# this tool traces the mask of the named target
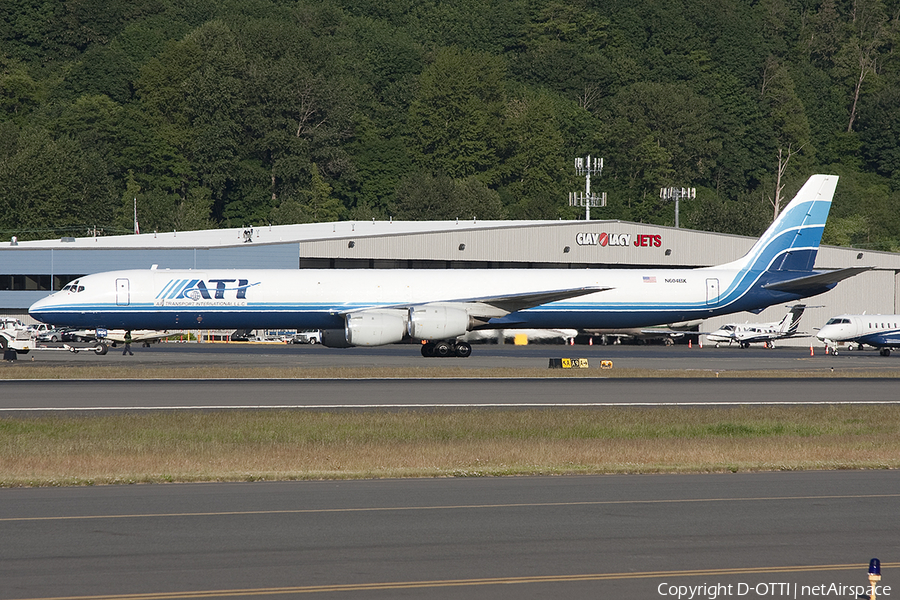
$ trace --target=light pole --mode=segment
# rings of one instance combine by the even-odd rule
[[[675,200],[675,228],[679,228],[679,203],[681,198],[690,199],[696,198],[696,188],[681,188],[669,187],[667,188],[660,188],[660,198],[666,201]]]
[[[590,220],[590,207],[606,207],[606,194],[604,191],[601,195],[592,194],[590,190],[590,182],[591,174],[595,173],[599,176],[602,172],[603,166],[603,158],[593,158],[589,155],[585,158],[576,158],[575,163],[576,173],[579,175],[585,175],[585,193],[570,192],[569,197],[569,206],[585,206],[585,220]]]

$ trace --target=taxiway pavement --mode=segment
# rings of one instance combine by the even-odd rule
[[[895,585],[899,543],[895,515],[900,493],[900,473],[889,471],[838,471],[830,472],[440,479],[121,486],[0,490],[0,598],[137,598],[141,600],[208,597],[343,598],[507,598],[521,600],[550,598],[674,598],[679,586],[731,586],[732,594],[718,593],[717,598],[823,597],[800,593],[806,585],[865,585],[869,558],[881,559],[884,585]]]

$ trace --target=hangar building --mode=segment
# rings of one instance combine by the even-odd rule
[[[16,316],[28,322],[27,307],[80,275],[110,270],[158,267],[201,269],[226,268],[447,269],[494,268],[556,268],[577,269],[645,267],[686,268],[710,266],[738,259],[752,247],[754,238],[619,221],[495,221],[460,220],[421,222],[381,221],[323,223],[102,237],[89,237],[3,243],[0,247],[0,314]],[[824,246],[819,251],[815,268],[826,269],[868,265],[875,268],[841,283],[831,292],[806,300],[812,306],[801,319],[800,330],[812,333],[832,316],[843,313],[900,314],[900,254]],[[743,313],[708,319],[700,329],[711,332],[726,323],[781,321],[787,309],[774,305],[758,315]],[[781,340],[782,344],[806,346],[811,339]]]

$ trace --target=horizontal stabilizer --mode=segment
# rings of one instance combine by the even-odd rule
[[[807,290],[812,290],[819,289],[872,269],[874,267],[851,267],[848,268],[818,273],[784,281],[775,282],[763,285],[764,289],[794,293],[798,293]]]

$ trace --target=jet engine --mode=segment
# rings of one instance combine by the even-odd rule
[[[469,316],[465,310],[452,307],[437,305],[411,306],[409,313],[407,328],[410,337],[417,339],[443,340],[455,338],[466,333],[468,329],[470,320]]]
[[[346,338],[346,331],[343,329],[326,329],[321,331],[321,342],[323,346],[331,348],[346,348],[351,347]]]
[[[398,343],[404,338],[406,331],[405,313],[399,311],[364,311],[345,315],[345,341],[352,346],[374,346]]]

